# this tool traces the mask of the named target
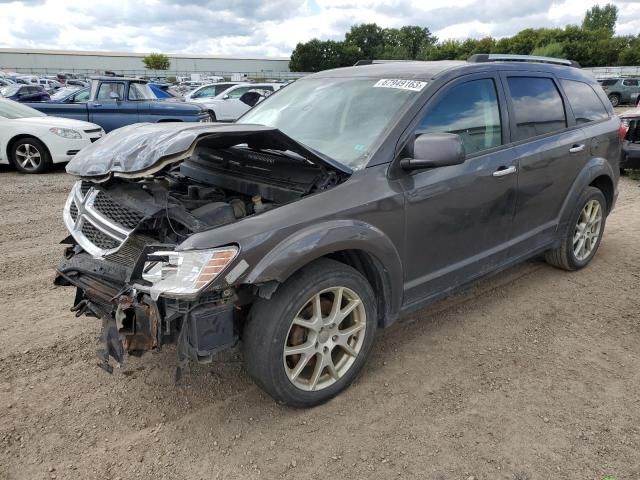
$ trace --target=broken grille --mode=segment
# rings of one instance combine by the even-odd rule
[[[117,223],[125,227],[132,229],[136,227],[144,217],[140,214],[128,208],[116,203],[105,194],[99,190],[93,202],[93,207],[108,218]]]
[[[112,200],[102,191],[95,187],[89,182],[82,181],[75,184],[65,206],[63,217],[67,228],[79,245],[90,254],[95,257],[104,257],[118,251],[130,236],[137,225],[144,218],[141,214],[119,205]]]

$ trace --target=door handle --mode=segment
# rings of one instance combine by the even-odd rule
[[[493,173],[494,178],[495,177],[502,177],[511,174],[515,173],[517,171],[516,166],[511,166],[509,167],[501,167]]]
[[[581,145],[574,145],[569,149],[569,153],[578,153],[584,150],[585,149],[585,145],[583,144],[579,144]]]
[[[100,107],[103,105],[98,103],[94,103],[93,102],[92,107]]]

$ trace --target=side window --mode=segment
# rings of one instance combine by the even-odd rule
[[[252,89],[252,87],[241,87],[229,92],[228,93],[229,97],[232,98],[238,98],[242,96],[243,94]]]
[[[508,83],[513,103],[516,127],[512,135],[514,140],[521,140],[562,130],[567,126],[566,117],[563,100],[552,78],[532,77],[508,77]]]
[[[87,102],[89,99],[89,92],[90,91],[86,90],[84,91],[79,93],[74,96],[73,101],[74,103],[78,103]]]
[[[110,82],[108,83],[102,83],[99,88],[98,93],[96,100],[105,101],[113,100],[111,97],[111,93],[114,92],[118,95],[120,99],[124,99],[124,91],[125,87],[124,83],[118,83]]]
[[[638,84],[639,84],[637,79],[626,79],[623,81],[623,85],[628,86],[638,86]]]
[[[591,86],[582,82],[562,79],[560,82],[565,92],[578,124],[607,119],[609,116],[605,107]]]
[[[214,87],[206,87],[201,89],[193,95],[193,98],[209,97],[214,96]]]
[[[495,85],[493,79],[482,79],[468,82],[454,86],[427,112],[420,122],[416,130],[416,134],[445,132],[459,134],[463,141],[466,153],[471,154],[498,146],[502,144],[502,135],[499,105]]]

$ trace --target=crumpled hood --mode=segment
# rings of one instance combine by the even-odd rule
[[[253,148],[271,149],[294,152],[322,168],[327,167],[346,173],[352,173],[349,168],[308,148],[292,139],[277,129],[260,125],[242,124],[149,123],[130,125],[114,130],[100,140],[82,149],[67,165],[66,171],[70,174],[82,177],[98,177],[93,180],[100,180],[115,176],[134,178],[149,175],[169,164],[181,161],[189,156],[198,142],[203,141],[215,148],[227,148],[235,145],[246,144]]]

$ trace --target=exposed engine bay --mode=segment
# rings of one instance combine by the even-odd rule
[[[252,302],[253,291],[236,285],[220,290],[208,289],[211,282],[231,264],[238,252],[238,245],[212,245],[212,250],[175,253],[175,248],[191,235],[241,221],[333,187],[348,177],[345,173],[311,161],[298,153],[266,145],[238,144],[244,138],[238,137],[231,145],[219,146],[219,142],[196,141],[181,159],[165,163],[150,174],[83,178],[75,184],[65,206],[64,221],[71,235],[62,242],[68,245],[57,270],[56,284],[77,286],[73,309],[77,316],[85,315],[102,318],[104,349],[100,352],[101,367],[111,372],[110,357],[122,364],[126,353],[142,353],[173,341],[178,345],[178,379],[187,370],[189,360],[207,361],[213,353],[233,345],[239,337],[244,306]]]

